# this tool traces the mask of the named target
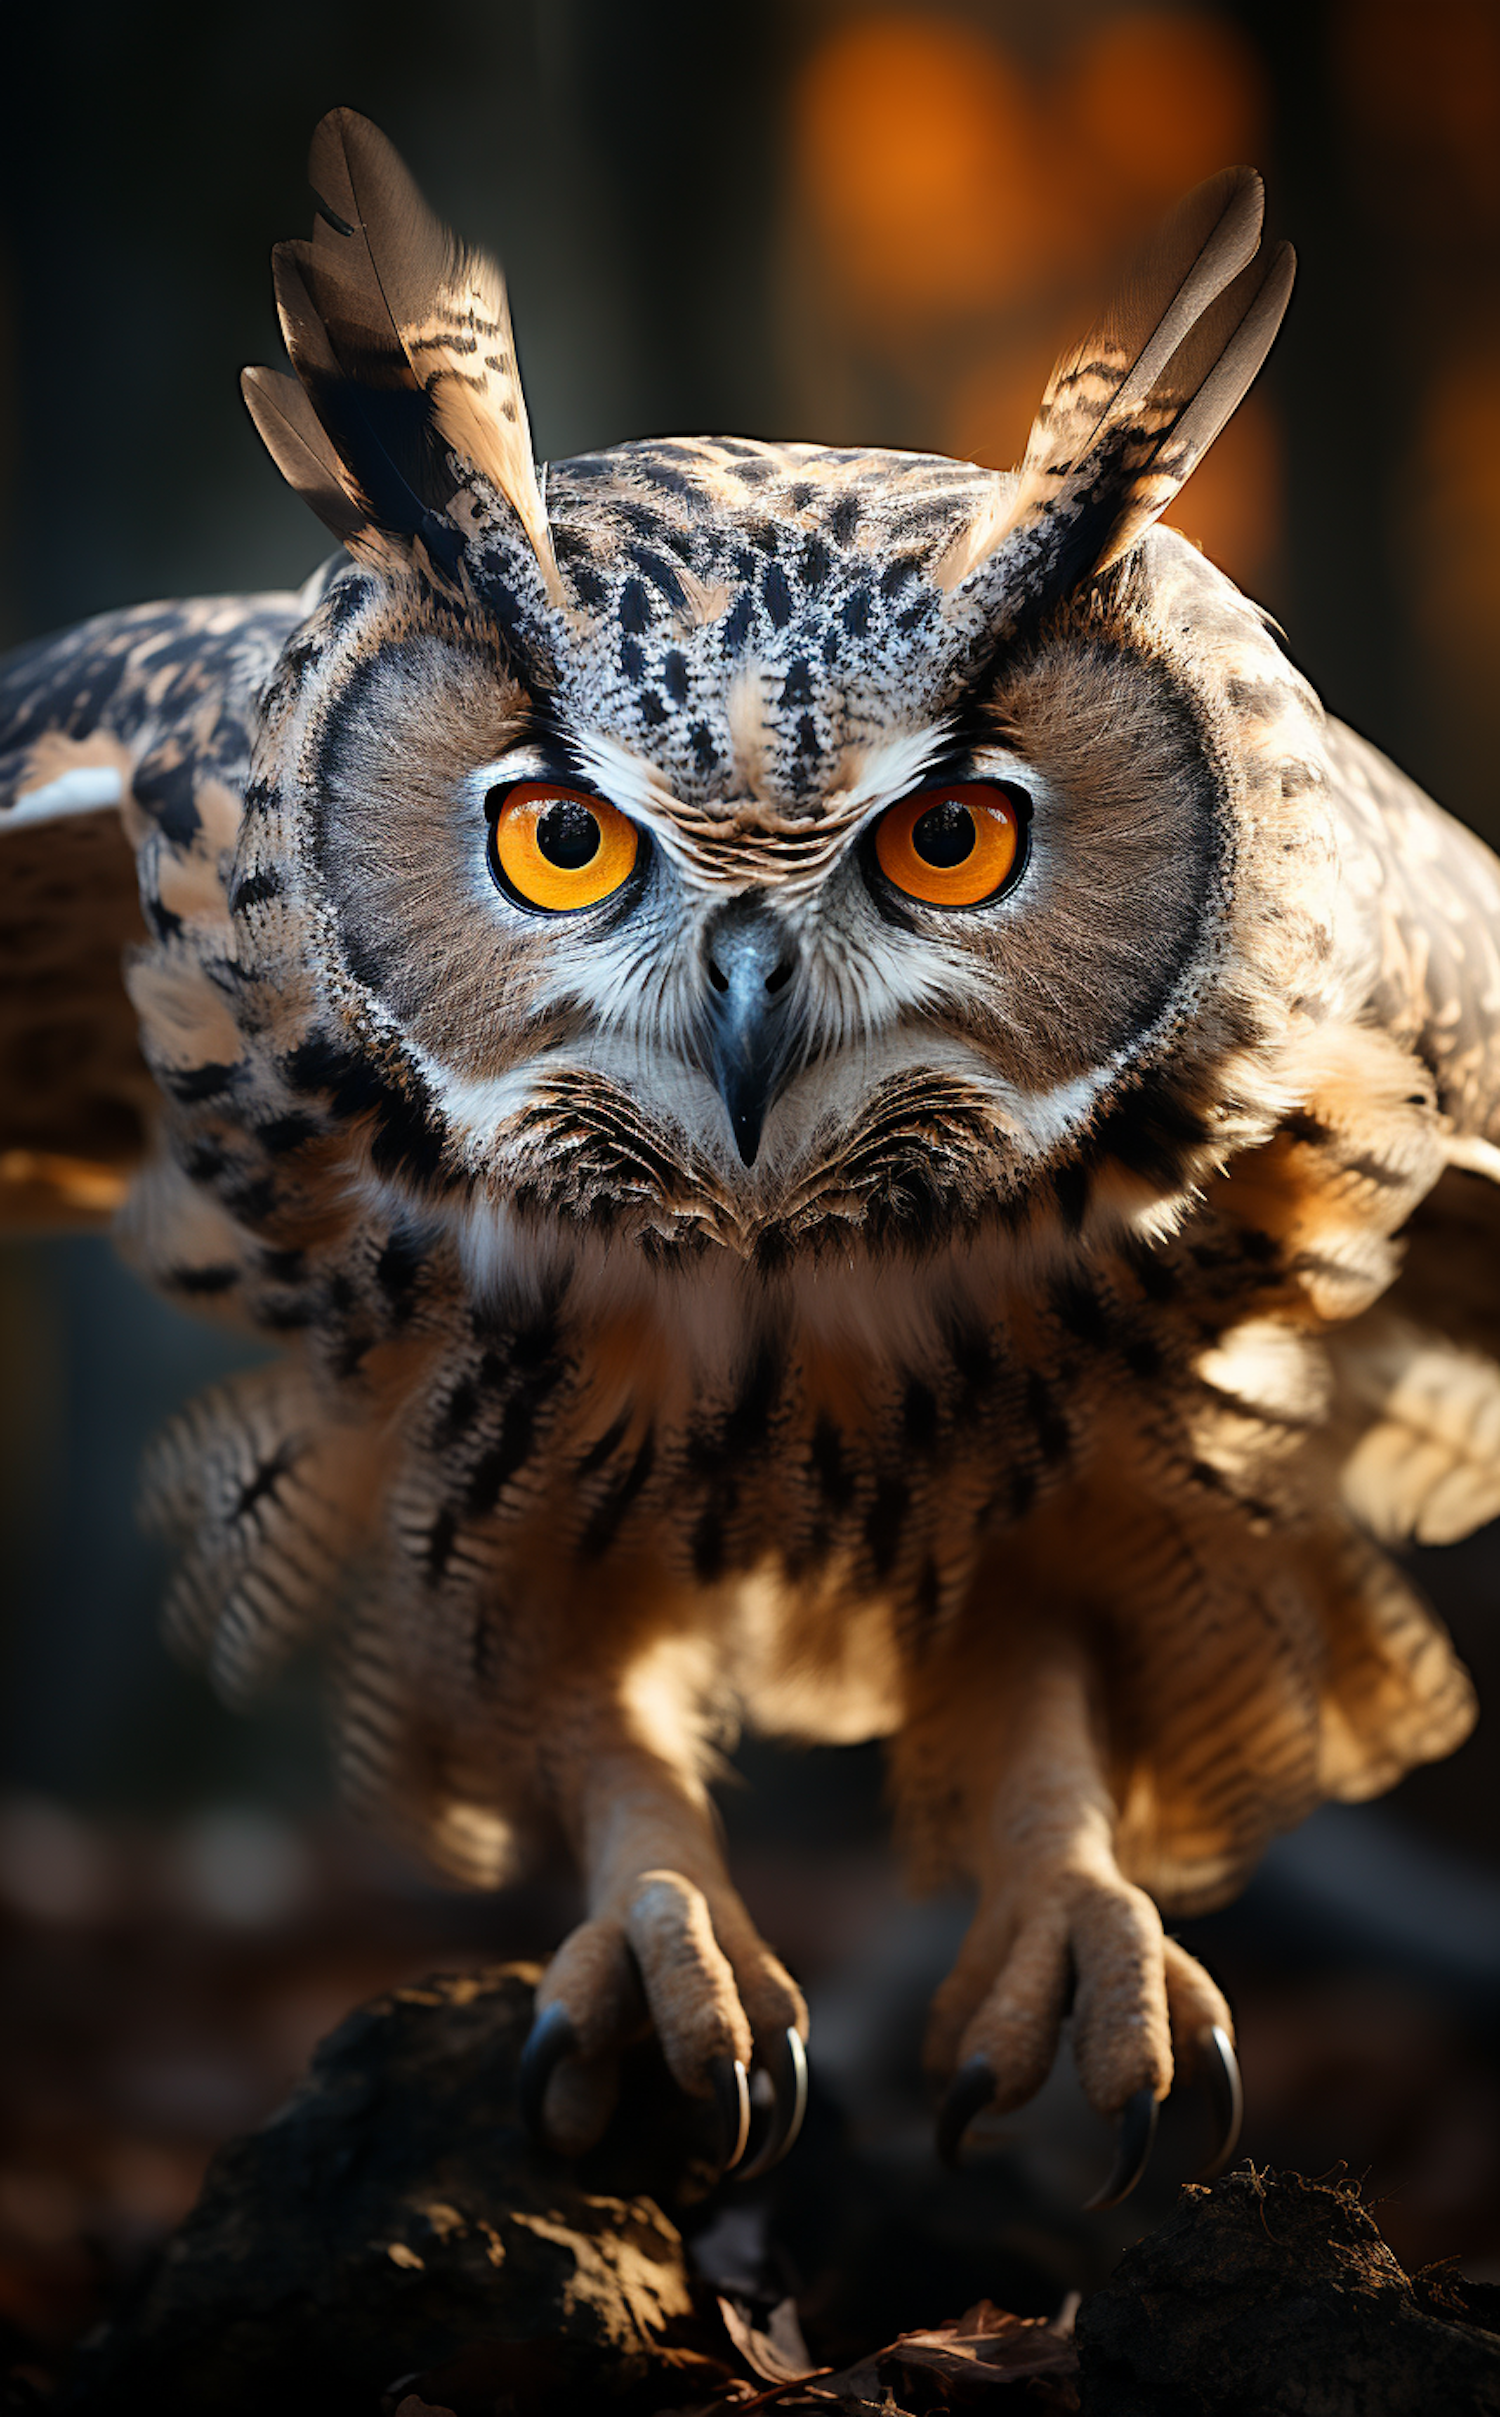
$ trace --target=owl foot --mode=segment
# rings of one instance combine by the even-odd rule
[[[945,2162],[956,2163],[968,2126],[988,2106],[1005,2112],[1032,2096],[1052,2066],[1065,2013],[1074,2011],[1074,2050],[1086,2094],[1099,2111],[1119,2119],[1115,2165],[1089,2209],[1111,2207],[1136,2187],[1151,2155],[1159,2106],[1177,2072],[1203,2077],[1213,2108],[1218,2146],[1207,2172],[1220,2171],[1237,2141],[1243,2098],[1227,2004],[1202,1967],[1164,1934],[1151,1901],[1113,1872],[1062,1882],[1052,1900],[1033,1886],[1025,1915],[1003,1893],[982,1908],[955,1970],[934,2003],[928,2061],[940,2070],[957,2067],[939,2111],[935,2143]]]
[[[708,1894],[677,1873],[659,1870],[639,1875],[620,1914],[601,1913],[578,1927],[560,1948],[539,1989],[537,2017],[521,2061],[519,2089],[522,2118],[538,2143],[567,2155],[579,2154],[600,2136],[615,2104],[621,2050],[654,2028],[672,2076],[689,2095],[711,2101],[718,2111],[720,2170],[733,2171],[745,2158],[752,2131],[751,2070],[756,2069],[757,2097],[769,2101],[762,2134],[744,2171],[747,2178],[764,2172],[791,2148],[801,2125],[806,2099],[805,2008],[794,1983],[758,1938],[742,1905],[727,1884]]]
[[[1243,2111],[1243,2091],[1237,2056],[1224,2029],[1213,2024],[1198,2034],[1195,2042],[1215,2120],[1216,2149],[1195,2179],[1209,2181],[1225,2168],[1238,2140]],[[1085,2204],[1085,2212],[1106,2211],[1125,2200],[1144,2176],[1155,2142],[1160,2102],[1147,2086],[1130,2098],[1120,2118],[1115,2163],[1107,2180]],[[945,2163],[956,2165],[963,2135],[971,2121],[994,2099],[997,2080],[983,2057],[974,2057],[964,2066],[944,2097],[937,2124],[937,2151]]]

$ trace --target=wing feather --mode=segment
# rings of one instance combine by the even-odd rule
[[[1459,1137],[1490,1146],[1500,1141],[1500,861],[1474,834],[1439,807],[1368,742],[1332,720],[1326,730],[1332,808],[1338,821],[1342,875],[1368,920],[1372,972],[1369,1012],[1403,1045],[1415,1050],[1434,1072],[1440,1106]],[[1483,1149],[1463,1162],[1484,1165]],[[1500,1158],[1488,1171],[1500,1175]]]
[[[224,918],[223,876],[247,770],[251,704],[304,605],[294,596],[162,604],[108,615],[17,651],[0,666],[0,1225],[104,1222],[145,1147],[157,1097],[122,978],[122,962],[145,943],[192,948],[194,920]]]

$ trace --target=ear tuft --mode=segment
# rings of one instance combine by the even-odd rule
[[[1127,553],[1168,505],[1248,390],[1272,343],[1290,295],[1295,259],[1289,245],[1259,254],[1264,188],[1252,169],[1223,170],[1179,204],[1107,313],[1052,373],[1015,486],[955,540],[936,569],[939,585],[953,592],[984,572],[1006,590],[1011,616],[1069,593]]]
[[[346,484],[340,463],[302,386],[287,373],[253,366],[242,373],[241,392],[256,428],[281,473],[342,544],[350,544],[364,528],[369,515]]]
[[[465,542],[466,518],[455,512],[467,467],[488,482],[516,515],[552,599],[562,595],[530,439],[503,279],[492,262],[460,247],[427,207],[399,156],[381,133],[354,111],[340,108],[322,120],[313,137],[308,168],[318,203],[311,241],[280,245],[273,256],[277,302],[296,382],[256,370],[246,373],[245,396],[259,431],[283,473],[346,544],[384,553],[392,539],[419,543],[434,562],[453,568]]]

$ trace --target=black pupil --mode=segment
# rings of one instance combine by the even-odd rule
[[[598,853],[602,836],[598,820],[590,810],[577,802],[560,800],[548,806],[537,821],[536,843],[541,854],[553,865],[563,870],[578,870],[589,864]]]
[[[973,852],[977,835],[972,814],[968,807],[953,798],[945,798],[919,816],[912,830],[912,846],[922,860],[936,868],[951,868],[964,862]]]

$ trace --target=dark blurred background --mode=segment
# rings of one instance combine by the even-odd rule
[[[267,258],[272,239],[307,230],[306,139],[325,108],[351,102],[391,133],[442,214],[506,263],[539,453],[553,457],[637,434],[705,430],[916,446],[1009,465],[1057,352],[1083,329],[1119,254],[1193,181],[1237,159],[1266,170],[1272,227],[1299,245],[1299,292],[1268,371],[1171,516],[1276,615],[1324,698],[1492,840],[1500,839],[1500,318],[1500,8],[1486,0],[1303,0],[1299,6],[1137,6],[1126,0],[967,0],[888,10],[857,0],[425,0],[264,0],[257,9],[73,3],[10,22],[0,185],[0,636],[6,643],[148,596],[299,583],[326,543],[263,456],[237,400],[240,363],[279,358]],[[332,1808],[312,1673],[292,1678],[256,1722],[233,1719],[155,1641],[162,1568],[131,1522],[135,1464],[153,1427],[237,1355],[132,1286],[98,1239],[66,1238],[0,1252],[0,1586],[4,1593],[0,1894],[9,1982],[0,2023],[0,2316],[64,2330],[92,2305],[99,2273],[181,2210],[213,2139],[271,2105],[318,2032],[359,1992],[444,1955],[545,1947],[567,1915],[566,1883],[547,1877],[497,1909],[441,1892],[343,1828]],[[1278,1850],[1245,1901],[1192,1934],[1239,2000],[1255,2154],[1319,2171],[1341,2155],[1368,2169],[1397,2248],[1500,2275],[1500,1863],[1494,1759],[1499,1551],[1489,1535],[1422,1566],[1492,1706],[1475,1742],[1370,1811],[1331,1810]],[[825,2074],[867,2139],[917,2159],[916,2011],[959,1936],[961,1908],[906,1909],[885,1863],[876,1758],[751,1750],[724,1801],[739,1870],[762,1921],[812,1985]],[[1007,2187],[1072,2207],[1108,2149],[1062,2080],[1012,2135]],[[1164,2201],[1109,2226],[1048,2232],[1035,2296],[1080,2279]]]

